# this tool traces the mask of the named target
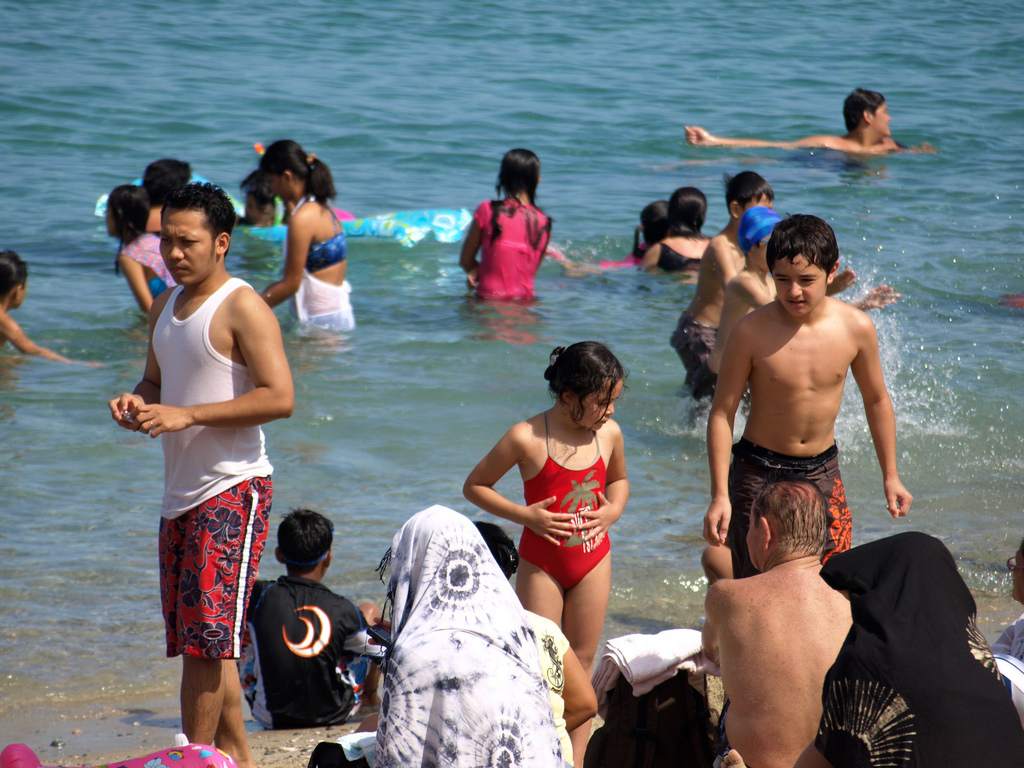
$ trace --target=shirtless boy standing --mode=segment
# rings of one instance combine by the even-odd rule
[[[774,197],[773,189],[764,178],[752,171],[744,171],[726,180],[726,200],[730,218],[725,228],[711,239],[700,263],[694,297],[682,314],[670,341],[688,372],[684,383],[694,398],[710,397],[714,389],[714,379],[709,380],[706,362],[713,352],[724,301],[725,288],[745,266],[745,253],[740,247],[738,236],[739,222],[745,212],[754,207],[771,207]],[[828,288],[829,296],[852,286],[856,279],[855,273],[848,269],[837,275]]]
[[[775,300],[777,296],[775,285],[769,273],[766,256],[769,239],[774,228],[781,218],[775,211],[766,207],[748,208],[741,219],[738,231],[738,241],[745,258],[745,266],[726,286],[720,320],[712,353],[702,368],[695,375],[694,380],[701,385],[693,389],[694,398],[713,397],[715,385],[727,339],[732,329],[739,320],[751,312]],[[865,311],[882,307],[895,302],[899,296],[890,286],[884,284],[872,288],[864,299],[850,304]]]
[[[710,355],[713,349],[722,306],[725,286],[744,266],[744,257],[738,246],[737,230],[740,219],[746,210],[755,206],[771,206],[774,196],[772,189],[764,178],[752,171],[744,171],[726,180],[726,201],[730,219],[725,228],[711,239],[700,262],[695,293],[690,305],[683,311],[670,341],[687,371],[686,384],[693,392],[695,386],[694,377],[696,372]]]
[[[161,256],[180,287],[158,295],[150,310],[150,340],[143,380],[130,392],[109,401],[111,415],[122,428],[162,438],[165,461],[165,485],[159,537],[160,578],[168,657],[183,656],[180,698],[183,730],[191,742],[213,744],[230,754],[241,768],[255,768],[243,724],[239,675],[234,660],[239,657],[246,608],[266,539],[272,487],[261,424],[291,415],[294,403],[293,384],[276,317],[259,295],[243,281],[229,277],[224,263],[236,214],[226,193],[210,184],[185,184],[169,194],[162,213]]]
[[[887,508],[894,518],[906,515],[913,500],[897,473],[894,412],[883,378],[875,329],[869,317],[858,309],[827,296],[827,288],[835,279],[839,254],[833,230],[825,221],[811,215],[797,215],[781,221],[774,229],[767,250],[767,263],[777,289],[778,299],[742,318],[734,327],[725,348],[707,430],[712,500],[704,519],[704,538],[714,547],[725,545],[727,532],[732,553],[733,575],[740,577],[757,573],[746,550],[746,537],[751,503],[770,477],[802,477],[816,484],[830,502],[830,552],[850,548],[852,524],[839,471],[834,431],[848,370],[852,371],[863,397],[867,420],[882,471]],[[742,440],[732,447],[734,417],[744,389],[749,384],[750,410]],[[730,449],[735,458],[730,471]]]
[[[843,112],[848,133],[844,136],[820,135],[807,137],[791,142],[781,142],[756,139],[739,139],[714,136],[700,126],[684,126],[688,143],[699,146],[748,147],[774,147],[788,149],[811,148],[823,148],[853,153],[874,154],[898,151],[935,152],[935,148],[926,143],[914,148],[909,148],[891,139],[890,118],[884,97],[877,92],[859,88],[851,93],[844,102]]]

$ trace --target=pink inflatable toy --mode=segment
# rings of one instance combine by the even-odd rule
[[[176,737],[176,747],[123,761],[113,762],[100,768],[237,768],[235,761],[226,753],[214,747],[200,744],[190,744],[182,733]],[[44,768],[33,750],[25,744],[15,743],[7,746],[0,753],[0,768]]]
[[[630,254],[621,260],[606,260],[599,263],[599,267],[606,269],[618,269],[632,267],[636,267],[642,264],[643,260]]]

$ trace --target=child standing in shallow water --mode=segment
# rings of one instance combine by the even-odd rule
[[[479,205],[461,251],[460,266],[467,272],[467,282],[479,298],[516,299],[529,299],[533,297],[534,278],[550,241],[551,220],[535,203],[535,192],[540,180],[540,160],[534,153],[525,149],[511,149],[503,158],[495,191],[505,198],[501,200],[485,201]],[[477,259],[478,250],[482,256]]]
[[[167,288],[177,286],[160,253],[160,239],[158,235],[146,230],[150,209],[149,195],[143,187],[132,185],[122,185],[115,188],[108,196],[106,222],[108,234],[119,239],[120,244],[114,270],[123,273],[141,310],[148,314],[154,299]]]
[[[512,427],[470,474],[463,487],[465,498],[488,512],[524,526],[520,547],[521,562],[515,589],[525,609],[558,623],[584,669],[591,675],[610,593],[611,568],[609,528],[621,515],[629,496],[621,429],[611,418],[626,375],[622,365],[604,345],[589,340],[554,350],[544,375],[556,403],[548,410]],[[502,497],[493,486],[516,464],[524,481],[525,505]],[[582,760],[590,728],[589,720],[571,733],[574,752]]]

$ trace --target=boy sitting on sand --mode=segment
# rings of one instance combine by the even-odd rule
[[[363,603],[359,608],[321,583],[332,560],[333,526],[325,517],[311,510],[295,510],[285,517],[279,528],[275,558],[286,566],[288,574],[275,581],[256,581],[249,606],[239,670],[243,690],[255,719],[268,729],[317,727],[344,724],[358,709],[380,705],[376,691],[379,680],[378,665],[367,656],[379,657],[381,647],[369,645],[365,627],[381,622],[381,612],[374,603]]]
[[[779,142],[756,139],[736,139],[714,136],[700,126],[684,126],[688,143],[701,146],[746,147],[775,147],[788,149],[809,148],[823,148],[853,153],[884,153],[896,151],[936,152],[935,148],[927,143],[915,148],[909,148],[892,139],[890,131],[890,118],[884,97],[877,92],[859,88],[851,93],[844,102],[843,112],[848,133],[844,136],[820,135],[807,137],[791,142]]]
[[[768,243],[767,264],[779,296],[774,301],[742,318],[733,328],[724,351],[707,431],[712,500],[704,519],[704,538],[714,548],[726,544],[726,532],[732,552],[732,575],[739,577],[757,573],[748,556],[746,539],[751,503],[769,478],[802,477],[818,485],[830,503],[830,552],[850,548],[852,524],[839,471],[834,431],[848,370],[852,371],[863,398],[868,424],[882,471],[887,508],[894,518],[906,515],[913,499],[899,479],[896,465],[895,416],[884,382],[875,328],[866,313],[826,295],[835,278],[839,254],[833,230],[826,222],[814,216],[796,215],[777,224]],[[732,447],[734,417],[746,386],[750,391],[750,410],[742,440]],[[734,460],[730,471],[730,446]]]
[[[66,363],[76,362],[37,344],[29,339],[16,321],[10,317],[9,312],[21,306],[27,293],[27,265],[13,250],[0,251],[0,348],[8,341],[22,353],[39,356],[49,360]],[[99,366],[99,363],[84,363],[91,366]]]

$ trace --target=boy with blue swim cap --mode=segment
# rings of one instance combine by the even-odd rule
[[[730,332],[739,319],[776,298],[775,286],[769,275],[766,259],[767,242],[775,226],[782,219],[773,209],[763,206],[757,206],[748,209],[742,216],[738,225],[737,238],[745,259],[745,267],[726,285],[722,311],[712,354],[695,375],[694,398],[713,397],[722,354]]]

